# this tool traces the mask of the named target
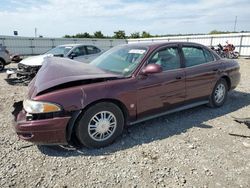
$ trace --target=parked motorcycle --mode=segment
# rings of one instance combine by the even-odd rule
[[[229,44],[227,41],[227,45],[224,46],[223,51],[225,52],[226,56],[226,58],[235,59],[239,57],[239,52],[236,52],[235,50],[235,46],[233,44]]]
[[[211,49],[215,51],[220,57],[225,58],[226,58],[226,55],[223,49],[223,46],[220,44],[218,44],[216,48],[212,46]]]
[[[217,48],[214,48],[212,45],[211,49],[215,51],[219,56],[223,58],[236,59],[239,57],[239,52],[235,51],[235,46],[233,44],[229,44],[227,41],[227,45],[224,46],[224,47],[220,44],[217,45]]]

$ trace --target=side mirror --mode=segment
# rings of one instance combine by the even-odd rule
[[[72,59],[73,59],[78,56],[77,55],[77,54],[73,52],[68,56]]]
[[[163,71],[161,66],[157,64],[149,64],[144,68],[142,69],[141,74],[144,75],[153,74],[157,73],[161,73]]]

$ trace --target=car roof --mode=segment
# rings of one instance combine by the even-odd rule
[[[208,50],[212,53],[213,53],[216,58],[219,59],[220,57],[220,56],[208,47],[202,44],[192,42],[176,41],[173,41],[169,42],[138,42],[132,43],[121,45],[122,46],[132,47],[137,48],[147,48],[151,50],[155,50],[155,49],[169,45],[176,45],[180,44],[183,45],[192,46],[201,47]]]
[[[70,47],[83,46],[93,46],[95,45],[87,44],[62,44],[64,45],[59,45],[57,46],[64,47],[62,46]]]
[[[128,46],[143,47],[152,48],[159,47],[167,45],[174,45],[178,44],[191,45],[197,46],[197,45],[201,46],[205,46],[203,45],[198,43],[188,42],[170,41],[172,42],[138,42],[126,44],[123,46]]]

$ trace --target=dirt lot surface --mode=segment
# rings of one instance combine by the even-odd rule
[[[123,135],[111,146],[101,149],[64,149],[60,147],[54,147],[36,146],[18,139],[13,129],[11,112],[13,102],[25,98],[27,87],[7,84],[5,80],[6,73],[0,72],[0,159],[0,187],[183,187],[250,187],[250,129],[245,125],[234,122],[233,117],[250,117],[250,60],[240,59],[242,77],[241,82],[237,89],[229,94],[227,102],[223,107],[216,109],[202,106],[169,115],[139,124],[124,131]],[[233,136],[229,134],[243,135],[247,137]]]

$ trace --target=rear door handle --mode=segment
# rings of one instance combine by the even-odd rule
[[[181,76],[177,76],[176,79],[177,80],[179,80],[183,78]]]
[[[219,69],[216,69],[216,68],[212,70],[215,72],[219,71]]]

